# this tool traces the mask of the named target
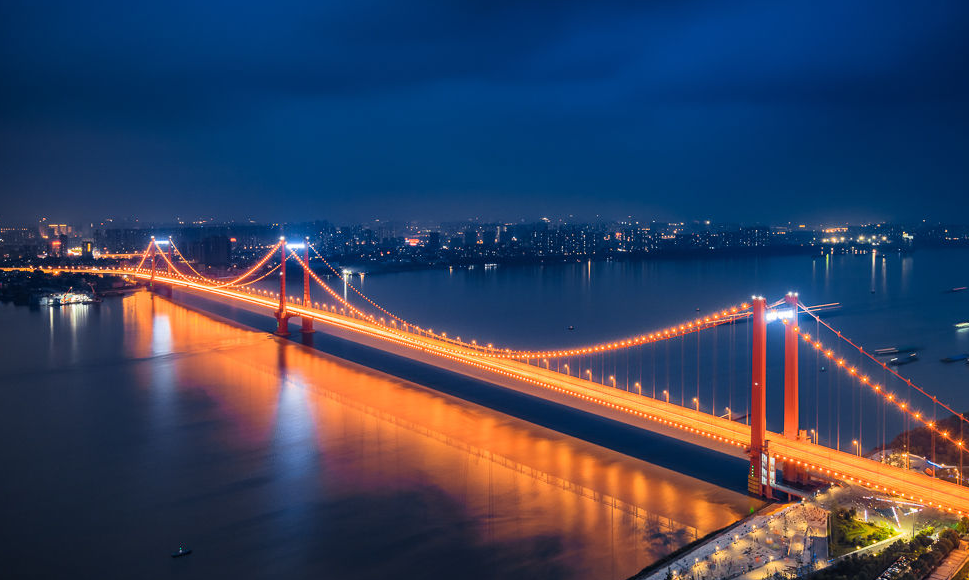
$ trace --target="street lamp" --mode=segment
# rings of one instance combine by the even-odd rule
[[[963,448],[963,440],[956,441],[959,448],[959,462],[960,460],[958,475],[958,484],[962,486],[963,470],[963,458],[962,454]]]
[[[570,376],[570,369],[569,364],[564,364],[563,366],[565,370],[566,374]]]
[[[669,394],[668,390],[663,390],[663,392],[665,399],[666,403],[669,403]]]
[[[616,388],[616,380],[614,376],[610,375],[609,378],[610,382],[611,382],[613,387]]]
[[[813,429],[810,430],[811,437],[811,441],[815,444],[817,444],[817,432]]]
[[[586,373],[588,377],[588,380],[592,381],[592,370],[587,368]]]
[[[641,385],[639,382],[635,382],[634,385],[637,389],[638,394],[641,395],[642,395]]]
[[[859,457],[860,455],[860,446],[858,441],[857,440],[853,440],[852,443],[853,445],[856,449],[856,453]]]
[[[698,397],[694,397],[693,400],[696,410],[699,411],[699,401]]]

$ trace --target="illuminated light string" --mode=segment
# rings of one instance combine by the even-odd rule
[[[166,252],[157,252],[160,254],[168,265],[172,273],[176,274],[180,277],[187,281],[191,281],[191,277],[186,275],[176,268],[169,258]],[[158,248],[157,243],[153,241],[152,243]]]
[[[180,251],[176,245],[169,238],[169,244],[173,249],[175,253],[185,264],[194,274],[200,278],[205,279],[205,277],[193,267],[190,263]]]
[[[599,353],[633,347],[662,341],[696,332],[750,316],[748,302],[740,305],[724,309],[710,316],[699,318],[655,332],[604,343],[568,349],[549,351],[522,351],[518,350],[502,352],[492,355],[503,358],[525,359],[536,358],[557,358]]]
[[[396,320],[401,323],[408,324],[406,321],[381,306],[364,294],[351,283],[348,281],[344,280],[347,286],[351,289],[358,295],[377,309],[391,318]],[[340,278],[340,273],[330,264],[314,246],[310,245],[309,246],[325,265],[336,275]],[[309,265],[304,265],[305,269]]]
[[[136,269],[140,270],[141,269],[149,254],[151,248],[151,244],[149,243],[142,255],[141,259]]]
[[[900,399],[893,393],[889,392],[881,385],[870,380],[869,376],[860,374],[857,368],[847,364],[844,358],[836,358],[834,351],[825,347],[823,343],[818,340],[813,340],[810,334],[801,332],[799,327],[794,327],[794,332],[802,337],[804,342],[823,354],[826,358],[834,362],[838,368],[863,385],[870,387],[873,392],[879,395],[885,400],[938,434],[943,438],[962,448],[964,443],[960,440],[955,440],[950,437],[947,431],[943,431],[938,428],[935,422],[923,417],[922,413],[911,408],[909,403]],[[939,401],[935,398],[930,396],[935,403]],[[784,324],[790,324],[785,319]]]
[[[638,346],[681,336],[749,316],[750,304],[743,304],[724,309],[710,316],[699,318],[652,333],[601,344],[555,351],[528,351],[483,347],[476,344],[448,339],[445,334],[436,334],[429,330],[424,331],[431,336],[472,348],[483,350],[483,355],[501,358],[526,359],[535,358],[557,358],[587,354],[594,354]],[[409,323],[380,305],[364,294],[351,283],[345,282],[353,291],[373,306],[388,316],[408,326],[421,327]],[[314,252],[335,275],[340,276],[340,272],[336,270],[314,246],[310,245]],[[782,298],[769,306],[770,309],[784,302]]]
[[[241,275],[227,282],[207,278],[192,267],[187,260],[174,243],[171,244],[174,250],[190,269],[202,280],[211,283],[215,288],[227,287],[237,285],[242,281],[259,269],[272,257],[279,248],[283,241],[281,240],[271,247],[267,252],[260,260]],[[251,281],[246,284],[250,284],[255,281]],[[260,278],[259,279],[265,278],[265,275]]]
[[[243,288],[251,285],[262,280],[277,271],[281,267],[282,263],[281,262],[259,277],[254,279],[246,282],[234,285],[233,287]]]
[[[290,253],[295,260],[308,272],[311,277],[333,297],[351,311],[354,312],[367,319],[373,319],[372,315],[369,315],[358,309],[352,305],[329,286],[314,272],[305,264],[293,250],[290,250]]]
[[[877,490],[883,491],[905,499],[915,500],[933,507],[937,507],[953,513],[963,514],[963,510],[945,506],[942,502],[924,501],[923,497],[910,494],[906,494],[896,489],[861,478],[857,478],[846,473],[841,473],[836,470],[833,471],[805,461],[795,459],[781,454],[773,455],[782,462],[788,462],[809,469],[816,471],[823,475],[827,475],[844,480],[849,481]]]
[[[633,347],[656,342],[692,333],[749,316],[750,304],[743,304],[724,309],[710,316],[689,321],[657,332],[601,344],[557,351],[523,351],[480,346],[474,343],[467,343],[450,339],[444,334],[437,334],[430,330],[424,330],[430,336],[478,350],[482,350],[482,356],[517,359],[542,358],[556,358],[589,354],[594,354]],[[364,294],[351,283],[345,282],[353,291],[370,304],[388,316],[407,326],[420,327],[410,323],[386,309]],[[310,245],[314,252],[335,275],[340,276],[340,272],[331,265],[314,246]],[[784,302],[780,300],[769,306],[774,307]]]
[[[428,336],[476,350],[481,356],[512,359],[555,358],[603,353],[658,342],[685,335],[749,316],[750,305],[746,303],[725,309],[704,318],[699,318],[652,333],[606,343],[556,351],[524,351],[481,346],[476,344],[448,338],[445,333],[438,334],[429,329],[421,329],[419,325],[411,324],[382,307],[348,282],[347,285],[370,304],[406,327],[412,327]],[[296,253],[291,251],[292,255],[328,293],[353,312],[364,318],[376,319],[356,308],[334,291],[302,261]],[[281,239],[260,261],[241,276],[232,281],[220,284],[200,275],[200,279],[209,283],[215,288],[231,286],[243,279],[264,264],[283,241]],[[164,252],[160,252],[174,272],[186,280],[190,279],[173,265]],[[314,251],[334,273],[339,274],[312,245]],[[768,306],[772,308],[782,303],[782,299]],[[181,252],[175,249],[181,257]]]
[[[881,367],[919,392],[944,408],[954,415],[958,416],[963,422],[969,423],[969,420],[963,414],[956,412],[953,408],[938,400],[938,398],[930,394],[907,378],[903,376],[894,369],[889,367],[887,364],[880,361],[873,355],[864,350],[863,348],[844,336],[812,312],[808,311],[808,314],[814,318],[822,325],[833,332],[840,338]]]

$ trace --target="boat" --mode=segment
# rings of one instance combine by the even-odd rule
[[[961,286],[963,287],[953,287],[948,291],[952,293],[964,291],[968,289],[969,289],[969,287],[965,286]]]
[[[969,359],[969,353],[963,353],[956,355],[948,356],[941,359],[940,358],[941,362],[948,363],[961,361]]]
[[[954,326],[959,329],[962,329],[969,328],[969,321],[964,321],[962,322],[956,323]]]
[[[569,325],[568,328],[569,331],[573,331],[574,330],[574,326],[573,325]]]
[[[899,366],[911,363],[917,361],[919,358],[917,352],[910,352],[910,353],[890,359],[888,364],[894,366]]]
[[[886,347],[873,350],[876,356],[884,356],[893,355],[901,353],[914,353],[919,349],[916,347]]]
[[[171,553],[171,558],[177,558],[191,554],[192,550],[181,545],[176,552]]]

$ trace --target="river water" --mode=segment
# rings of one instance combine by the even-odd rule
[[[173,299],[141,293],[95,305],[33,310],[0,304],[0,384],[3,396],[0,442],[4,567],[14,577],[134,577],[521,578],[625,578],[686,542],[739,519],[760,503],[744,495],[746,466],[653,436],[572,413],[317,334],[311,345],[272,337],[270,319],[176,294]],[[968,284],[969,251],[896,254],[582,264],[415,272],[365,277],[360,288],[403,317],[458,335],[514,346],[561,346],[642,332],[761,293],[772,297],[797,289],[806,303],[840,302],[830,321],[864,344],[916,343],[923,348],[923,359],[905,371],[961,408],[969,408],[969,367],[935,362],[940,356],[969,351],[969,338],[951,325],[969,318],[969,292],[945,294],[944,289]],[[739,362],[730,381],[726,362],[713,369],[698,368],[704,399],[741,400],[743,371]],[[742,361],[744,329],[720,336],[718,357],[725,357],[732,339]],[[195,552],[175,561],[167,554],[183,543]],[[826,376],[803,364],[803,382]],[[662,385],[687,384],[674,373]],[[825,394],[807,385],[804,398]],[[777,423],[775,387],[771,423]]]

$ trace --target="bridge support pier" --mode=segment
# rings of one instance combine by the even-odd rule
[[[751,432],[750,461],[750,469],[748,479],[748,491],[755,495],[772,498],[771,485],[774,479],[773,460],[768,454],[766,436],[766,301],[763,296],[753,297],[752,306],[752,375],[750,421]]]
[[[309,267],[309,237],[305,237],[304,267],[303,286],[304,293],[303,300],[303,305],[306,309],[311,306],[310,280]],[[313,323],[313,319],[305,316],[302,319],[302,325],[301,332],[305,334],[309,334],[314,332]]]

